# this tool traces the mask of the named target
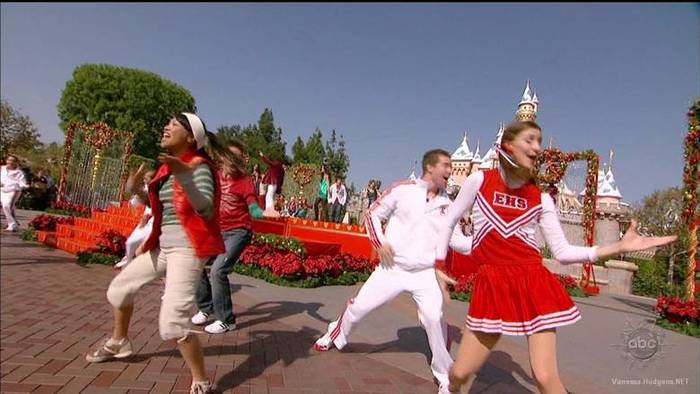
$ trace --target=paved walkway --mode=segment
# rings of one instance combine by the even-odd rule
[[[112,328],[111,310],[105,299],[105,290],[115,271],[105,266],[79,267],[72,255],[34,243],[23,242],[17,234],[3,234],[1,239],[0,292],[0,392],[77,393],[187,392],[190,383],[188,371],[173,344],[161,341],[157,332],[157,320],[162,284],[158,282],[144,288],[137,300],[131,335],[137,354],[123,361],[88,365],[83,355],[105,338]],[[404,294],[368,316],[353,334],[352,341],[344,350],[319,353],[311,349],[313,341],[342,309],[346,300],[357,292],[359,286],[336,286],[313,289],[284,288],[234,274],[232,278],[234,306],[238,316],[238,329],[224,335],[202,335],[207,371],[222,393],[432,393],[437,391],[429,370],[429,352],[425,335],[419,326],[413,301]],[[579,323],[560,330],[558,352],[561,375],[568,389],[575,393],[698,393],[699,353],[697,339],[662,330],[664,342],[660,350],[645,363],[624,354],[624,334],[638,327],[651,327],[653,299],[604,295],[576,301],[584,317]],[[509,337],[501,339],[469,393],[519,393],[536,391],[529,369],[526,339]],[[454,300],[446,309],[451,338],[457,341],[468,305]],[[35,213],[19,211],[23,225]],[[456,355],[456,343],[451,352]]]

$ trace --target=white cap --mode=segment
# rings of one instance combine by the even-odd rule
[[[204,146],[206,142],[206,136],[204,127],[203,123],[200,118],[196,115],[192,113],[182,112],[182,113],[187,119],[191,127],[196,143],[198,151]]]

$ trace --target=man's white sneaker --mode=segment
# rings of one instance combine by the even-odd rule
[[[199,312],[191,318],[191,322],[196,325],[201,325],[207,323],[209,320],[209,315],[201,311],[197,311]]]
[[[331,338],[331,334],[334,330],[337,325],[337,322],[331,322],[328,327],[327,333],[325,334],[316,341],[314,345],[314,349],[318,351],[326,351],[330,350],[333,346],[333,342]]]
[[[123,267],[129,262],[127,257],[125,256],[124,258],[117,263],[116,263],[114,267],[118,269]]]
[[[215,321],[215,322],[208,325],[203,329],[210,334],[219,334],[234,330],[236,326],[235,323],[229,324],[224,323],[219,320]]]

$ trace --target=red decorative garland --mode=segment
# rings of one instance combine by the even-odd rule
[[[537,168],[546,163],[545,172],[538,176],[538,183],[541,189],[549,193],[556,202],[557,185],[563,178],[570,162],[576,160],[587,160],[587,165],[586,185],[583,206],[583,217],[582,224],[584,228],[584,241],[589,246],[593,246],[595,231],[595,206],[597,191],[599,164],[599,158],[593,150],[565,153],[555,148],[548,148],[542,152],[537,161]],[[588,262],[583,264],[583,269],[581,285],[588,294],[597,294],[599,289],[596,283],[594,271],[592,263]],[[592,285],[588,284],[592,281]]]
[[[699,265],[696,256],[698,249],[698,228],[700,224],[700,215],[697,211],[698,203],[698,179],[700,175],[698,168],[700,161],[700,100],[698,100],[691,107],[687,114],[688,118],[688,133],[685,139],[685,145],[684,154],[685,160],[683,180],[683,205],[682,218],[688,232],[689,244],[687,256],[688,260],[688,266],[686,280],[686,289],[685,296],[686,300],[692,300],[698,289],[695,282]]]
[[[59,187],[57,201],[62,201],[64,197],[66,189],[69,163],[72,157],[72,150],[76,130],[81,130],[84,140],[91,146],[98,150],[102,150],[111,143],[118,137],[125,137],[127,141],[124,154],[124,168],[121,175],[120,188],[120,200],[122,195],[124,185],[128,175],[127,163],[133,152],[133,133],[131,132],[113,129],[103,122],[98,122],[89,124],[81,121],[74,121],[69,123],[66,129],[66,135],[64,149],[64,156],[61,163],[61,177],[59,183]]]

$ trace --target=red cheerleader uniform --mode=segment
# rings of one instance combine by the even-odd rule
[[[468,178],[447,215],[454,224],[471,207],[474,228],[471,254],[480,265],[476,275],[467,320],[469,330],[510,335],[529,335],[543,330],[571,324],[582,318],[564,287],[554,275],[543,265],[542,258],[535,236],[536,227],[540,226],[545,239],[558,260],[568,263],[595,259],[595,248],[572,246],[568,244],[559,223],[554,203],[548,194],[543,194],[535,184],[529,183],[515,189],[508,188],[498,168],[476,173]],[[439,247],[438,258],[442,256]]]

